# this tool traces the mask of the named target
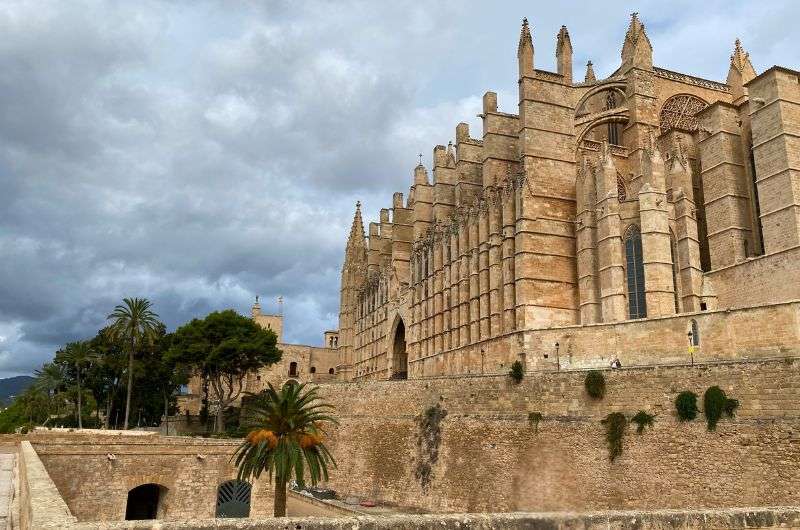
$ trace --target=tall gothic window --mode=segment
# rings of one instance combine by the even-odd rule
[[[615,145],[620,145],[620,124],[616,122],[610,122],[608,125],[608,143]],[[610,110],[616,108],[617,104],[615,91],[611,90],[607,92],[606,99],[606,110]]]
[[[678,288],[679,284],[679,266],[677,256],[678,256],[676,239],[670,229],[670,248],[671,252],[673,284],[674,303],[675,313],[680,313],[679,292]]]
[[[629,311],[629,318],[633,319],[644,318],[647,316],[647,312],[645,294],[645,283],[643,263],[641,234],[637,226],[633,225],[626,230],[625,239]]]

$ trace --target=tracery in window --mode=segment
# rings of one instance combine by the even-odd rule
[[[706,102],[698,97],[686,94],[682,94],[670,97],[664,104],[661,110],[660,117],[660,124],[662,132],[671,129],[678,129],[693,132],[697,130],[698,126],[698,121],[696,114],[708,106]]]

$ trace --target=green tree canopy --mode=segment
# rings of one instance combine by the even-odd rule
[[[250,319],[240,315],[232,310],[212,312],[203,319],[195,319],[175,331],[167,358],[172,362],[192,368],[194,372],[207,381],[216,406],[215,430],[221,431],[223,427],[223,415],[225,408],[232,404],[244,391],[244,379],[248,373],[277,362],[281,357],[281,352],[277,347],[277,337],[273,331],[264,329]]]
[[[142,348],[153,343],[159,329],[163,329],[163,325],[158,319],[158,315],[151,310],[152,305],[149,300],[141,298],[124,298],[122,304],[116,306],[114,311],[106,318],[112,322],[110,329],[113,336],[119,339],[128,346],[128,378],[124,430],[129,428],[130,404],[132,395],[134,359]]]

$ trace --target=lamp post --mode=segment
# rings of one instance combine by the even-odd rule
[[[687,333],[689,345],[690,359],[690,365],[693,366],[694,362],[693,356],[694,352],[693,333],[691,330]]]
[[[559,342],[556,342],[555,345],[555,349],[557,360],[557,371],[560,371],[560,366],[559,347]]]

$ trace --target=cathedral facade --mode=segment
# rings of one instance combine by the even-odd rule
[[[339,380],[394,379],[505,372],[518,359],[525,369],[580,369],[620,361],[623,366],[687,363],[800,352],[800,72],[775,66],[758,75],[737,39],[724,84],[654,66],[652,46],[642,23],[634,13],[623,42],[620,67],[605,79],[597,79],[590,61],[582,80],[573,78],[572,44],[566,26],[556,35],[555,72],[537,69],[530,26],[523,21],[517,53],[519,64],[519,107],[516,115],[499,111],[495,92],[484,94],[481,138],[474,138],[465,122],[455,128],[455,142],[434,147],[432,172],[418,164],[408,194],[397,193],[365,234],[359,204],[356,208],[342,270],[336,375]]]

